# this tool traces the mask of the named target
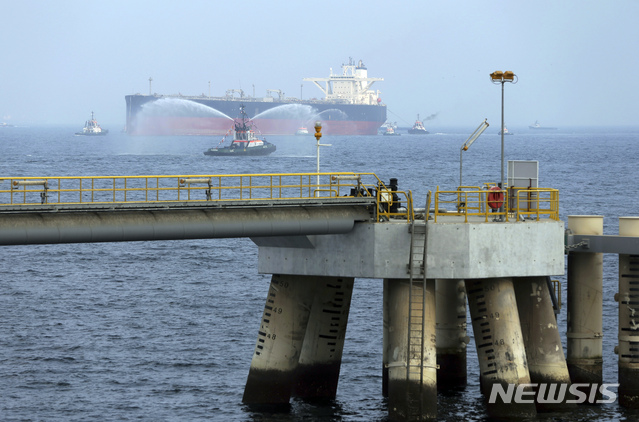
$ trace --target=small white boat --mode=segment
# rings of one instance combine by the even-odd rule
[[[296,131],[295,135],[308,135],[309,133],[306,127],[301,127]]]
[[[385,124],[386,128],[386,129],[383,133],[384,136],[400,136],[401,134],[397,132],[397,128],[396,124],[390,123],[390,122]]]
[[[534,121],[536,122],[534,124],[529,126],[529,129],[538,130],[557,130],[557,128],[555,127],[545,127],[540,125],[538,121]]]
[[[511,135],[513,134],[511,131],[510,133],[508,129],[505,124],[504,126],[503,131],[504,136],[505,135]],[[498,134],[499,135],[501,135],[502,134],[501,130]]]

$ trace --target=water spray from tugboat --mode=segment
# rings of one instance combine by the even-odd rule
[[[194,101],[172,98],[163,98],[156,101],[150,102],[142,105],[142,113],[143,113],[149,116],[170,116],[181,115],[190,116],[211,117],[213,116],[226,118],[230,120],[234,119],[216,109]]]

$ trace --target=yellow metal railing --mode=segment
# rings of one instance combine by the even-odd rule
[[[559,190],[546,188],[528,188],[524,189],[514,188],[507,190],[496,190],[483,189],[473,186],[463,186],[454,191],[440,191],[438,187],[435,193],[433,214],[435,223],[438,218],[455,216],[464,218],[464,222],[468,222],[470,217],[481,218],[485,221],[498,218],[507,222],[514,217],[515,221],[546,218],[559,221]],[[504,201],[496,201],[490,194],[501,193]],[[491,207],[499,204],[503,203],[503,207]]]
[[[456,190],[458,191],[456,209],[460,212],[474,212],[478,213],[481,212],[481,197],[479,193],[481,192],[481,188],[478,186],[461,186]]]
[[[402,218],[409,220],[414,217],[410,192],[390,190],[374,173],[358,173],[340,172],[336,173],[320,173],[319,186],[317,181],[318,173],[239,174],[221,175],[121,176],[58,177],[0,177],[0,206],[35,206],[45,204],[75,205],[82,204],[109,204],[138,203],[224,201],[253,201],[268,200],[355,197],[371,196],[377,200],[377,219]]]
[[[540,220],[542,216],[555,220],[559,220],[559,191],[555,189],[531,188],[511,188],[509,208],[511,213],[513,213],[519,218]]]
[[[409,222],[414,220],[414,213],[412,195],[411,191],[406,192],[402,191],[392,191],[383,187],[377,190],[377,202],[378,206],[377,221],[380,221],[392,219],[405,219]]]
[[[441,191],[438,186],[435,193],[434,208],[434,221],[437,222],[438,218],[454,216],[464,217],[464,222],[468,222],[469,217],[481,217],[487,222],[491,218],[502,216],[507,220],[509,214],[505,211],[500,212],[488,206],[488,196],[491,191],[480,189],[474,189],[469,186],[467,190]]]

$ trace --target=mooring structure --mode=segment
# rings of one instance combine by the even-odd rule
[[[602,278],[601,253],[619,253],[620,265],[619,383],[621,404],[634,408],[639,398],[636,374],[639,362],[635,317],[636,292],[639,281],[639,221],[634,217],[621,219],[619,236],[602,236],[601,216],[570,216],[567,231],[559,216],[559,197],[556,189],[531,187],[496,189],[490,184],[429,192],[424,207],[414,206],[412,192],[400,190],[397,178],[385,183],[372,173],[300,173],[272,174],[85,177],[0,178],[0,245],[238,237],[250,237],[258,248],[258,272],[272,274],[242,401],[250,405],[286,405],[293,396],[309,399],[335,399],[355,278],[374,278],[383,283],[383,362],[379,362],[391,420],[423,420],[437,417],[437,390],[466,384],[466,346],[470,340],[465,318],[470,313],[480,368],[480,383],[491,417],[534,416],[537,412],[571,409],[569,396],[558,400],[539,400],[539,385],[602,384],[601,320]],[[566,359],[556,320],[556,292],[549,277],[564,274],[566,250],[568,254],[568,339]],[[524,403],[506,400],[503,392],[514,386],[535,399]]]

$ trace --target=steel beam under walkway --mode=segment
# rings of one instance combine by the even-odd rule
[[[200,238],[216,238],[337,234],[346,233],[352,230],[356,221],[371,221],[370,202],[354,200],[343,201],[330,205],[316,201],[291,201],[230,204],[211,206],[188,206],[174,203],[120,207],[91,206],[59,208],[46,207],[27,210],[0,210],[0,245],[107,242],[193,239]]]
[[[605,253],[639,255],[639,237],[606,235],[574,234],[566,233],[566,244],[570,253]]]

